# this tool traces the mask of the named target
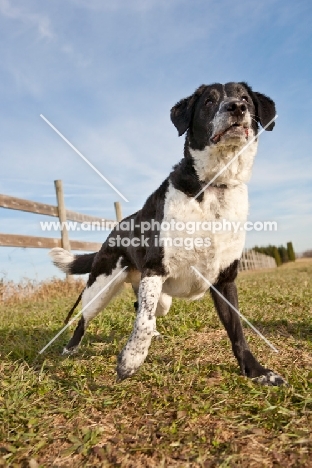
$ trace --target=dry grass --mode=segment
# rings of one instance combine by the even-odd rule
[[[312,308],[311,304],[312,262],[307,259],[273,270],[240,274],[238,282],[241,310],[279,350],[279,354],[272,353],[261,340],[246,329],[250,345],[261,361],[287,378],[291,386],[282,388],[260,387],[240,376],[226,334],[221,327],[209,297],[197,302],[175,301],[168,317],[159,320],[158,328],[166,338],[153,342],[149,356],[136,376],[117,385],[115,381],[116,356],[130,332],[134,316],[131,291],[127,289],[91,324],[79,354],[66,360],[58,354],[72,332],[65,332],[40,359],[36,354],[59,330],[67,312],[83,285],[55,280],[26,291],[18,286],[0,305],[0,356],[1,360],[0,409],[0,466],[85,467],[101,466],[108,467],[285,467],[312,466],[312,439],[311,434],[312,412]]]
[[[68,281],[64,281],[56,278],[50,281],[38,283],[38,282],[25,279],[19,283],[15,283],[11,281],[5,282],[0,280],[0,302],[7,304],[16,304],[24,302],[25,300],[38,301],[50,301],[51,297],[71,296],[80,292],[84,285],[84,282],[79,278],[71,279]]]

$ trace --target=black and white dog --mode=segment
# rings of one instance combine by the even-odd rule
[[[245,239],[245,230],[210,231],[207,238],[207,222],[225,220],[246,222],[248,210],[248,197],[246,184],[249,180],[258,142],[256,137],[260,123],[267,130],[273,130],[274,122],[267,126],[275,116],[275,104],[269,97],[254,91],[245,83],[202,85],[190,96],[177,103],[171,110],[171,119],[181,136],[186,132],[184,157],[173,169],[169,176],[147,200],[142,209],[125,219],[112,231],[99,252],[91,254],[74,256],[61,248],[52,249],[51,254],[55,265],[65,272],[72,274],[90,273],[86,287],[82,295],[82,305],[85,309],[75,331],[64,352],[69,353],[74,351],[82,340],[88,324],[109,302],[125,281],[130,282],[137,297],[137,313],[132,333],[118,358],[117,373],[120,380],[133,375],[144,362],[153,336],[157,335],[156,317],[166,315],[171,305],[172,297],[199,299],[209,289],[219,316],[231,340],[233,352],[238,362],[242,374],[265,385],[279,385],[284,383],[283,378],[260,364],[250,350],[245,338],[239,317],[222,297],[238,308],[237,290],[234,282]],[[194,227],[194,232],[184,230],[183,226]],[[216,288],[209,288],[209,282]]]

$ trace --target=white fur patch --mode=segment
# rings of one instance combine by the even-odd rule
[[[172,301],[172,297],[164,293],[162,293],[159,298],[155,314],[156,317],[160,317],[165,316],[168,312],[171,306]]]
[[[119,291],[128,274],[127,269],[114,280],[114,278],[122,269],[120,265],[121,261],[119,258],[116,267],[109,276],[102,274],[98,276],[93,284],[85,289],[82,296],[82,307],[86,308],[83,313],[83,317],[85,318],[86,324],[102,310],[103,310],[110,301]],[[112,283],[107,288],[106,285],[110,282]],[[98,296],[94,301],[93,298],[98,294]],[[102,289],[104,291],[100,293]]]
[[[49,253],[49,254],[52,258],[53,264],[65,273],[69,273],[69,266],[74,260],[74,255],[66,250],[62,248],[53,248]]]
[[[258,377],[251,379],[262,385],[275,386],[279,386],[284,385],[288,386],[288,383],[278,374],[272,371],[268,371],[267,373]]]
[[[139,308],[133,330],[125,346],[119,356],[118,360],[117,373],[120,380],[132,376],[142,364],[147,356],[152,337],[155,336],[156,324],[155,312],[161,292],[163,280],[158,276],[150,276],[142,279],[140,284],[139,293]]]
[[[235,147],[224,146],[220,144],[213,146],[208,146],[201,150],[194,150],[190,148],[190,153],[194,160],[195,164],[195,169],[200,180],[208,183],[211,180],[232,160],[233,162],[214,181],[214,185],[225,184],[232,186],[248,182],[251,176],[252,167],[257,150],[258,141],[254,141],[234,160],[235,155],[240,151],[243,145],[239,148]]]
[[[207,291],[208,285],[189,267],[193,266],[212,283],[216,281],[220,272],[226,268],[235,260],[240,258],[245,240],[245,230],[239,230],[235,234],[234,230],[215,232],[200,229],[201,224],[198,229],[192,234],[182,231],[161,231],[160,238],[165,243],[164,250],[164,264],[169,274],[163,286],[163,292],[172,296],[193,299],[200,298]],[[199,203],[196,199],[189,197],[182,192],[175,189],[170,183],[166,196],[164,208],[164,221],[169,222],[173,219],[185,223],[189,221],[199,222],[215,221],[225,219],[231,221],[238,221],[242,223],[246,220],[248,212],[248,201],[247,186],[241,183],[226,189],[214,187],[208,187],[204,194],[203,201]],[[203,239],[203,245],[187,250],[182,246],[166,245],[166,237],[176,238],[181,236],[185,238],[199,238]],[[204,242],[206,238],[210,239],[211,246],[205,246]]]

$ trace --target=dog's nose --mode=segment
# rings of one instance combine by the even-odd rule
[[[224,110],[231,113],[233,115],[237,116],[241,116],[245,113],[247,109],[247,105],[243,102],[239,101],[233,101],[226,104]]]

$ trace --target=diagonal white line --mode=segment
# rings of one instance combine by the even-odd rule
[[[210,288],[211,288],[235,311],[239,316],[241,318],[248,324],[253,331],[257,334],[265,341],[267,345],[277,353],[278,353],[278,351],[273,344],[262,335],[260,331],[249,322],[247,318],[242,315],[220,292],[193,266],[190,267],[208,284]]]
[[[269,122],[253,137],[225,166],[207,183],[197,194],[194,198],[195,199],[211,185],[233,162],[249,147],[249,145],[253,143],[266,129],[271,123],[277,119],[278,115],[276,114],[273,119]]]
[[[90,162],[85,156],[81,154],[73,144],[69,142],[69,140],[46,118],[41,114],[40,115],[40,116],[57,134],[75,151],[92,169],[110,186],[124,201],[129,202],[129,200],[123,196],[119,190]]]
[[[81,311],[72,318],[54,337],[45,347],[41,349],[38,354],[42,354],[62,333],[80,316],[89,305],[93,303],[93,301],[115,281],[127,268],[127,266],[125,266],[122,270],[111,279],[97,294],[91,299],[87,305],[83,307]]]

